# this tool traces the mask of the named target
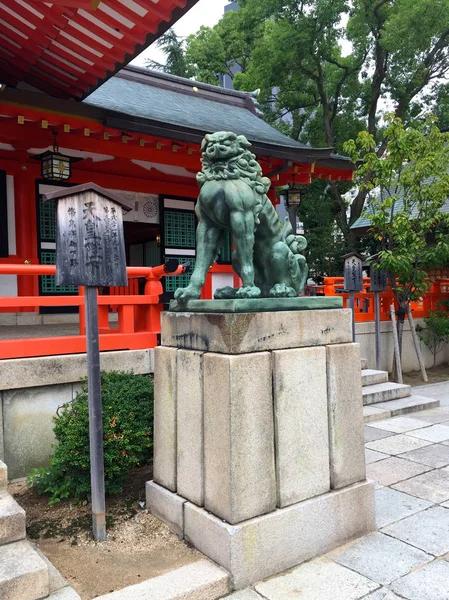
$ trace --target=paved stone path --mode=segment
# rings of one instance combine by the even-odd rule
[[[416,394],[440,398],[442,407],[371,423],[365,426],[367,478],[376,482],[376,508],[377,532],[359,539],[285,573],[228,596],[229,600],[396,600],[449,600],[449,382],[413,388]]]

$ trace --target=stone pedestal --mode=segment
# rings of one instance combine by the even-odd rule
[[[193,313],[171,312],[162,314],[162,344],[155,352],[154,480],[147,484],[147,507],[175,532],[230,572],[234,588],[239,589],[332,549],[375,529],[373,486],[365,480],[360,354],[358,345],[351,343],[351,312],[343,309],[256,313]]]

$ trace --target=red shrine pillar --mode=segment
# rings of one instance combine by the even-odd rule
[[[36,196],[35,177],[30,173],[24,172],[14,177],[15,212],[16,228],[16,238],[18,263],[27,263],[38,264],[37,233]],[[38,295],[38,276],[18,276],[18,296],[27,296]]]

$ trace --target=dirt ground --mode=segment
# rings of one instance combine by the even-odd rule
[[[413,386],[417,386],[440,382],[449,381],[449,365],[443,364],[436,367],[426,370],[428,378],[428,382],[424,382],[420,371],[415,371],[408,373],[403,373],[403,379],[404,383]]]
[[[199,560],[202,555],[182,541],[163,524],[144,509],[145,493],[145,481],[152,479],[149,468],[135,470],[130,474],[122,494],[107,499],[107,517],[108,541],[101,543],[94,542],[90,534],[91,520],[90,504],[74,504],[67,501],[52,506],[48,506],[48,497],[42,497],[26,487],[25,481],[9,485],[9,491],[26,511],[28,537],[33,540],[84,600],[88,600],[162,574],[168,571]]]

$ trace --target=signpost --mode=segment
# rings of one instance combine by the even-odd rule
[[[97,288],[105,286],[127,286],[127,280],[122,212],[128,212],[134,206],[114,194],[92,183],[45,194],[46,200],[57,200],[57,231],[56,246],[57,252],[56,285],[74,285],[85,286],[86,332],[88,371],[89,430],[93,536],[95,540],[106,540],[106,534],[103,440],[101,391],[98,321]]]
[[[345,292],[349,292],[350,296],[350,306],[352,310],[352,335],[353,343],[355,340],[355,308],[354,304],[355,300],[355,292],[361,292],[363,285],[362,257],[358,253],[352,252],[343,256],[344,261],[344,286]]]
[[[388,275],[386,271],[382,271],[378,269],[372,268],[370,280],[370,291],[374,293],[375,323],[375,333],[376,355],[376,369],[380,371],[381,365],[381,342],[380,319],[380,293],[386,291],[388,288]]]

